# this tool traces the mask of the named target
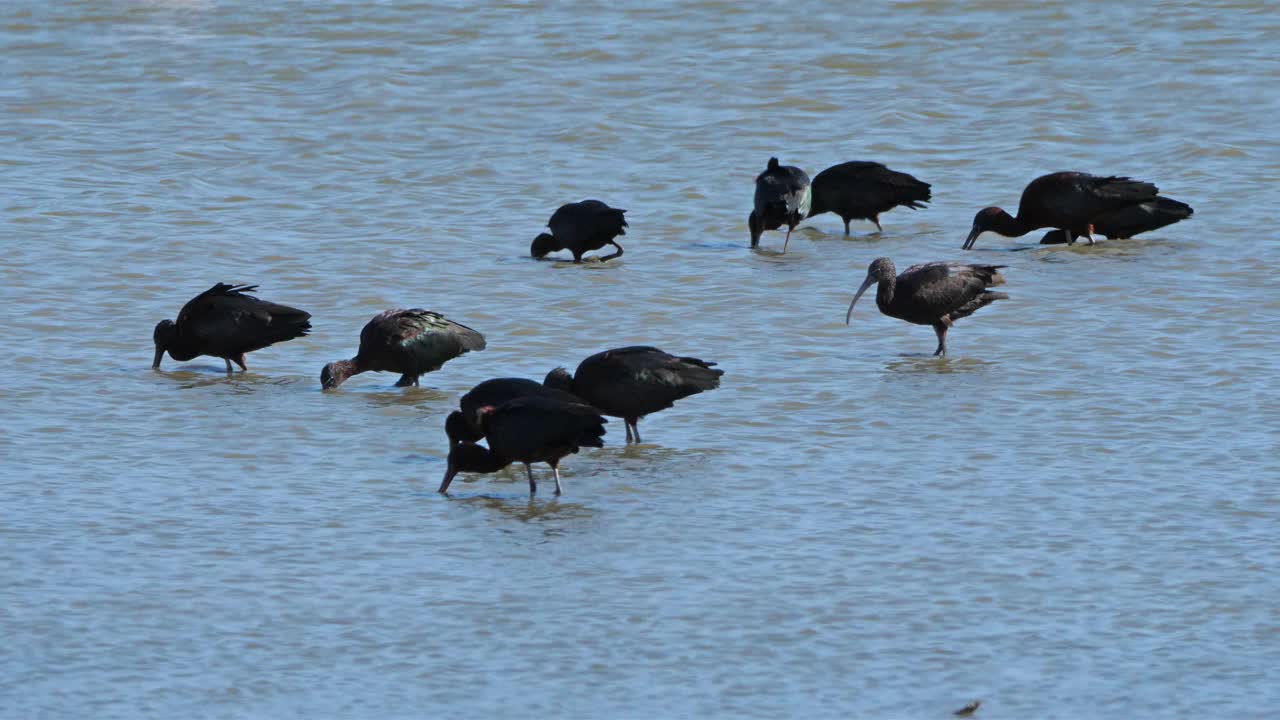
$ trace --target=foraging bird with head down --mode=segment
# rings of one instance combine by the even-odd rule
[[[1038,177],[1027,185],[1022,194],[1016,218],[997,206],[984,208],[976,214],[969,234],[962,247],[970,250],[983,232],[992,231],[1007,237],[1018,237],[1039,228],[1056,228],[1070,233],[1071,237],[1084,236],[1090,245],[1094,243],[1095,224],[1099,217],[1130,207],[1157,200],[1158,189],[1154,184],[1117,176],[1099,176],[1078,172],[1059,172]]]
[[[539,234],[534,240],[530,250],[532,257],[539,258],[558,250],[568,250],[574,255],[574,263],[580,263],[584,253],[610,245],[616,247],[616,252],[600,258],[602,262],[623,256],[623,247],[615,240],[618,236],[626,234],[624,228],[628,225],[624,217],[626,210],[614,208],[599,200],[589,199],[578,202],[566,204],[557,209],[546,224],[551,232]]]
[[[638,426],[639,419],[649,414],[672,407],[677,400],[718,387],[724,371],[714,368],[715,363],[691,357],[677,357],[651,346],[630,346],[597,353],[582,361],[572,377],[565,368],[556,368],[547,375],[543,385],[572,393],[604,414],[625,419],[627,442],[641,442]]]
[[[445,475],[438,490],[442,494],[447,492],[455,476],[460,472],[493,473],[516,461],[525,464],[531,495],[537,492],[537,483],[530,466],[536,462],[546,462],[553,470],[557,495],[562,494],[562,484],[558,469],[560,460],[584,447],[603,447],[604,425],[608,421],[593,407],[549,397],[526,396],[517,398],[497,407],[483,408],[481,424],[488,448],[469,442],[451,442]]]
[[[788,225],[783,250],[785,254],[791,232],[809,214],[812,200],[810,179],[804,171],[794,166],[781,166],[776,157],[771,157],[765,170],[757,176],[753,207],[748,219],[752,248],[757,248],[762,232],[780,228],[783,224]]]
[[[224,359],[227,373],[231,373],[233,360],[244,372],[246,368],[245,355],[274,344],[306,335],[311,327],[309,313],[295,308],[259,299],[251,294],[258,286],[219,283],[188,301],[182,308],[175,321],[166,319],[157,324],[153,332],[155,349],[153,369],[159,369],[165,351],[175,360],[187,361],[203,354]]]
[[[809,218],[827,212],[834,212],[843,219],[845,236],[850,235],[850,220],[861,219],[874,223],[878,232],[883,232],[879,218],[880,214],[899,206],[915,209],[924,208],[931,198],[931,186],[906,173],[894,171],[879,163],[866,161],[850,161],[827,168],[814,177],[812,183],[812,202],[808,214]]]
[[[933,262],[911,266],[899,275],[890,258],[882,257],[873,261],[868,268],[867,276],[850,303],[845,319],[848,325],[856,302],[872,284],[878,284],[875,303],[883,314],[915,324],[932,325],[938,340],[935,356],[945,356],[947,330],[958,320],[997,300],[1009,298],[1007,294],[988,290],[1005,282],[999,271],[1003,266],[968,264],[949,262]]]
[[[487,346],[484,337],[477,331],[448,319],[438,313],[420,309],[391,309],[374,316],[362,329],[357,355],[349,360],[340,360],[328,363],[322,369],[320,378],[323,389],[335,389],[353,375],[370,371],[386,371],[402,374],[395,387],[417,386],[420,375],[439,369],[445,362],[468,352],[482,350]]]

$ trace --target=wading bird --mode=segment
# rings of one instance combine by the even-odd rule
[[[479,332],[450,320],[437,313],[421,309],[392,309],[375,315],[361,330],[358,354],[349,360],[340,360],[328,363],[322,369],[320,378],[323,389],[334,389],[352,376],[367,371],[388,371],[402,374],[395,387],[416,386],[420,375],[439,369],[445,362],[473,350],[483,350],[486,346],[485,340]]]
[[[988,288],[1005,283],[998,270],[1004,266],[935,262],[911,266],[898,276],[893,261],[886,257],[875,259],[869,266],[866,278],[850,303],[846,318],[847,325],[857,301],[872,284],[878,283],[875,303],[883,314],[915,324],[932,325],[939,341],[934,356],[946,355],[946,333],[954,322],[997,300],[1009,298],[1006,293],[992,292]]]
[[[1101,216],[1129,207],[1153,201],[1157,198],[1158,189],[1154,184],[1116,176],[1103,177],[1079,172],[1059,172],[1038,177],[1027,185],[1022,194],[1016,218],[999,207],[984,208],[976,214],[969,234],[962,247],[967,250],[972,248],[978,236],[989,230],[1008,237],[1017,237],[1040,228],[1057,228],[1084,237],[1093,245],[1094,222]]]
[[[553,398],[531,397],[518,398],[496,408],[488,408],[483,412],[482,425],[489,448],[471,443],[451,443],[445,475],[439,488],[439,493],[446,493],[454,477],[460,472],[493,473],[516,461],[525,464],[531,495],[537,492],[537,484],[530,465],[536,462],[547,462],[553,470],[556,486],[555,495],[561,495],[562,487],[558,469],[559,461],[567,455],[578,452],[581,447],[603,447],[604,424],[608,421],[593,408],[579,403],[567,403]]]
[[[175,360],[186,361],[202,355],[224,358],[227,373],[231,373],[233,360],[242,370],[246,370],[245,355],[273,344],[306,335],[310,329],[309,312],[263,300],[247,293],[256,290],[257,286],[220,283],[198,295],[183,306],[176,321],[166,319],[157,324],[153,333],[155,348],[153,369],[159,368],[165,351]]]
[[[557,209],[546,225],[552,232],[539,234],[531,244],[531,255],[535,258],[540,258],[551,252],[566,249],[572,252],[575,263],[580,263],[585,252],[599,249],[607,245],[613,245],[618,252],[599,258],[601,262],[623,256],[623,248],[616,240],[617,236],[625,234],[626,221],[624,217],[626,210],[614,208],[599,200],[590,199],[579,202],[566,204]]]
[[[834,212],[842,218],[846,237],[850,234],[849,222],[854,219],[868,220],[876,225],[878,231],[883,232],[878,215],[898,206],[921,210],[931,198],[930,185],[908,174],[892,170],[880,163],[865,161],[851,161],[827,168],[814,177],[812,183],[812,202],[808,214],[810,218],[825,212]]]
[[[520,378],[494,378],[479,383],[459,399],[460,410],[453,411],[446,419],[446,432],[451,443],[480,441],[484,437],[483,420],[484,414],[513,400],[523,397],[541,397],[559,400],[563,402],[585,404],[582,400],[567,392],[548,387],[536,381]]]
[[[653,347],[631,346],[597,353],[582,361],[572,377],[565,368],[556,368],[549,373],[544,381],[546,386],[572,393],[604,414],[624,419],[628,441],[642,442],[637,427],[639,419],[649,414],[672,407],[676,400],[718,387],[723,371],[712,367],[717,364],[690,357],[677,357]]]
[[[763,231],[777,229],[786,223],[787,231],[783,250],[785,254],[791,232],[809,213],[812,198],[810,179],[800,168],[793,166],[780,166],[777,157],[770,157],[766,169],[757,177],[754,198],[754,208],[749,216],[748,222],[751,235],[751,248],[757,247]]]

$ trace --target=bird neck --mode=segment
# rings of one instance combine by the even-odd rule
[[[337,384],[341,384],[354,375],[366,371],[366,369],[358,356],[347,360],[341,360],[333,362],[330,367],[330,371],[333,378]]]
[[[879,280],[876,295],[877,306],[883,310],[891,304],[894,298],[896,286],[896,277],[891,274],[887,277]]]
[[[1019,237],[1029,232],[1033,229],[1030,225],[1002,210],[990,221],[986,229],[997,233],[1006,237]]]

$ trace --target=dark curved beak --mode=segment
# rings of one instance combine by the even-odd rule
[[[160,367],[163,356],[165,351],[163,347],[157,345],[153,361],[152,369],[157,369]]]
[[[970,232],[963,244],[961,249],[971,250],[977,238],[983,231],[975,225]]]
[[[868,276],[856,293],[849,306],[846,316],[846,325],[850,324],[850,320],[854,307],[860,298],[870,286],[876,282],[876,280],[873,276],[869,275]]]
[[[447,469],[441,484],[438,489],[438,492],[442,494],[447,494],[447,490],[456,474],[457,474],[457,470],[454,464],[450,462]]]

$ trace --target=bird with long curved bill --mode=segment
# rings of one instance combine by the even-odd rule
[[[913,265],[898,275],[891,259],[882,256],[869,265],[866,278],[853,297],[846,315],[846,324],[849,324],[854,307],[865,291],[873,284],[877,284],[876,303],[882,314],[916,324],[932,326],[939,341],[934,356],[945,356],[947,331],[956,320],[970,315],[994,301],[1008,298],[1008,294],[990,291],[990,287],[1003,284],[1005,278],[998,272],[1003,266],[968,264],[949,262],[935,262]]]
[[[295,308],[259,299],[249,293],[257,289],[257,285],[239,285],[219,283],[186,302],[175,321],[166,319],[157,324],[153,332],[155,351],[152,368],[158,369],[166,351],[174,360],[187,361],[202,355],[224,358],[227,373],[232,373],[232,361],[243,370],[247,370],[245,355],[276,343],[307,335],[311,327],[309,313]]]
[[[335,389],[353,375],[371,371],[387,371],[401,374],[396,387],[417,386],[420,375],[440,369],[448,361],[469,352],[486,349],[486,341],[480,333],[432,311],[417,308],[387,310],[373,317],[361,330],[358,352],[354,358],[329,362],[322,369],[320,377],[322,389]]]

